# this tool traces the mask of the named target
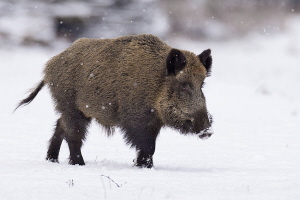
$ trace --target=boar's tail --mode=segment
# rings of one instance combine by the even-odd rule
[[[44,79],[43,82],[42,80],[29,96],[21,101],[15,109],[14,111],[18,109],[20,106],[29,104],[36,96],[43,87],[45,84]]]

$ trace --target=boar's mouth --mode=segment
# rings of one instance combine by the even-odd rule
[[[184,135],[190,134],[197,135],[200,139],[205,139],[209,137],[213,134],[211,127],[213,121],[211,115],[206,111],[197,111],[193,113],[189,114],[190,113],[185,112],[181,109],[174,107],[176,106],[171,106],[166,109],[167,112],[162,115],[162,119],[164,124],[179,131],[182,134],[186,134]]]
[[[186,120],[182,123],[182,127],[180,129],[182,133],[186,134],[191,133],[196,135],[201,139],[208,139],[213,133],[212,127],[210,126],[199,131],[199,128],[198,130],[194,130],[197,129],[193,126],[195,126],[192,120]]]
[[[210,137],[213,133],[213,131],[211,127],[212,123],[212,116],[208,113],[205,114],[207,115],[196,115],[196,117],[192,117],[188,114],[183,112],[180,112],[186,116],[186,119],[182,122],[180,128],[179,126],[180,131],[184,134],[190,134],[188,133],[196,134],[199,138],[204,139],[206,139]]]

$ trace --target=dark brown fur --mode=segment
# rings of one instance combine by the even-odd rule
[[[27,98],[22,101],[19,105],[30,103],[44,85],[48,86],[56,105],[56,109],[61,115],[57,122],[54,135],[50,140],[47,156],[47,160],[57,162],[62,139],[67,141],[70,152],[70,164],[85,165],[81,152],[82,142],[85,138],[87,126],[93,118],[106,129],[108,134],[112,134],[115,127],[120,127],[123,132],[126,142],[137,149],[138,154],[135,162],[136,166],[152,168],[153,164],[152,157],[155,150],[155,140],[162,126],[172,127],[185,134],[194,133],[202,137],[210,136],[208,129],[211,125],[211,119],[206,109],[205,98],[201,89],[204,80],[210,71],[212,61],[209,49],[197,56],[190,52],[171,48],[156,37],[151,35],[139,35],[135,36],[127,36],[114,39],[79,39],[70,47],[47,62],[44,79],[33,93]]]

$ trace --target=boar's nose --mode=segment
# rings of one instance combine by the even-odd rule
[[[212,124],[212,117],[208,112],[207,115],[207,120],[205,120],[204,125],[204,129],[202,130],[198,133],[199,137],[199,138],[203,139],[207,139],[213,134],[213,130],[211,126]]]
[[[213,131],[211,127],[210,128],[202,130],[199,134],[198,134],[200,139],[208,139],[213,133]]]

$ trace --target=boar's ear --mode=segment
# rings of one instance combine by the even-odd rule
[[[176,49],[172,49],[168,55],[166,60],[167,70],[167,75],[175,75],[179,72],[185,67],[186,63],[186,59],[184,55],[180,50]]]
[[[211,51],[212,50],[209,49],[205,50],[200,54],[198,56],[201,62],[206,69],[207,72],[207,76],[210,76],[211,71],[212,59],[211,55]]]

